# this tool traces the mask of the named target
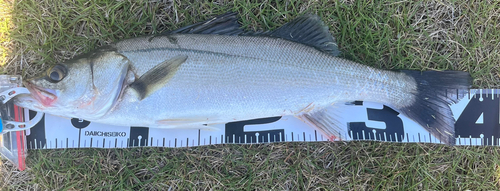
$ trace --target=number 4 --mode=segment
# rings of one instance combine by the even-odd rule
[[[469,102],[457,120],[455,124],[455,128],[456,136],[459,137],[466,138],[470,137],[475,138],[481,138],[481,134],[490,141],[488,141],[491,145],[491,138],[494,137],[494,144],[498,144],[498,138],[500,138],[499,129],[500,129],[499,108],[499,99],[486,98],[487,96],[486,94],[476,94]],[[496,96],[490,94],[489,96]]]

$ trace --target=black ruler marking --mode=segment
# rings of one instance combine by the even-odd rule
[[[78,148],[80,148],[81,136],[81,129],[79,129],[78,142]]]

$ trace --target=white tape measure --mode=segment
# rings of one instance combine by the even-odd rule
[[[308,141],[331,141],[301,121],[292,116],[273,117],[243,121],[233,122],[216,126],[219,131],[210,131],[195,129],[162,129],[143,127],[128,127],[104,125],[77,119],[65,119],[50,115],[46,115],[40,122],[27,132],[27,149],[85,148],[122,148],[143,146],[166,147],[186,147],[228,143],[258,143]],[[441,143],[441,142],[418,124],[386,106],[380,104],[360,101],[351,105],[343,107],[342,117],[348,122],[345,127],[345,134],[340,137],[344,141],[359,140],[371,140],[393,142]],[[456,145],[499,145],[500,136],[499,127],[499,90],[471,90],[459,103],[450,105],[456,121]],[[27,112],[31,119],[36,114]]]

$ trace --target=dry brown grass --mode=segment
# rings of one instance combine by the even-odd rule
[[[39,188],[37,184],[30,184],[34,179],[34,174],[30,171],[29,170],[25,171],[19,171],[16,166],[15,166],[10,162],[0,162],[0,188],[8,188],[13,186],[14,185],[18,185],[19,188],[22,188],[22,190],[39,190],[36,188]]]
[[[7,61],[8,50],[11,48],[11,44],[12,42],[10,39],[9,34],[10,36],[9,31],[12,27],[10,11],[12,8],[11,4],[6,2],[2,0],[0,2],[0,66],[4,66]]]

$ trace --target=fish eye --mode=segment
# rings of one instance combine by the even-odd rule
[[[63,65],[57,64],[59,65],[56,65],[52,68],[49,70],[48,75],[47,73],[49,79],[53,82],[58,82],[62,80],[66,75],[66,69]]]

